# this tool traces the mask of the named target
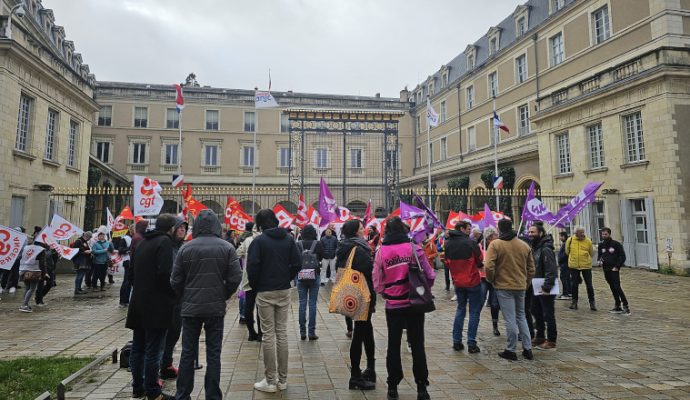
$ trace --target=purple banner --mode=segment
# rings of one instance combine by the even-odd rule
[[[527,228],[531,225],[531,222],[539,220],[552,225],[558,220],[554,215],[540,200],[536,198],[535,191],[535,182],[532,181],[526,198],[522,213],[522,218],[521,220],[524,227]]]
[[[403,220],[409,220],[421,217],[424,217],[424,211],[421,209],[408,204],[400,200],[400,218]]]
[[[321,218],[320,227],[326,226],[330,223],[338,219],[338,208],[337,204],[324,179],[321,176],[320,185],[318,211]]]
[[[604,182],[590,182],[566,205],[560,209],[554,219],[554,224],[560,228],[565,228],[579,213],[586,206],[595,200],[597,192]]]

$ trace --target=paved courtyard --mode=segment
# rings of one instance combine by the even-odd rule
[[[566,310],[566,301],[557,301],[558,348],[556,352],[535,352],[535,361],[510,362],[500,359],[495,354],[504,347],[504,336],[493,337],[488,309],[483,310],[479,333],[480,354],[452,351],[450,335],[455,307],[440,278],[435,285],[438,310],[426,318],[426,347],[431,380],[430,395],[435,399],[689,399],[690,392],[690,278],[661,275],[640,270],[625,270],[622,275],[623,285],[631,304],[632,316],[608,314],[612,301],[600,270],[595,269],[595,287],[600,312],[591,312],[583,305],[579,311]],[[370,392],[349,391],[347,387],[349,376],[349,341],[346,337],[344,319],[327,311],[328,290],[321,290],[317,326],[318,342],[300,341],[297,322],[297,294],[294,290],[290,321],[290,365],[287,391],[275,395],[252,391],[252,384],[263,376],[260,343],[246,341],[246,328],[238,323],[236,298],[229,304],[224,337],[221,384],[227,399],[386,399],[385,379],[386,325],[382,309],[374,315],[378,378],[377,390]],[[123,327],[126,310],[118,308],[117,292],[118,284],[104,292],[77,298],[72,297],[72,275],[60,275],[56,289],[48,295],[46,308],[34,307],[34,314],[25,314],[18,311],[22,291],[12,295],[5,293],[0,296],[0,359],[28,356],[72,356],[99,355],[122,346],[130,336],[130,331]],[[77,383],[68,397],[93,399],[128,398],[131,394],[129,373],[107,362]],[[411,355],[402,350],[406,378],[400,387],[401,399],[416,399],[411,369]],[[196,376],[195,397],[203,399],[203,368]],[[174,393],[174,381],[166,381],[164,391]]]

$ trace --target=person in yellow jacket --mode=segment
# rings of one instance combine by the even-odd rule
[[[567,239],[565,246],[565,252],[568,258],[568,266],[571,280],[572,302],[569,308],[574,310],[578,310],[578,293],[579,285],[584,280],[587,290],[587,294],[591,311],[597,311],[592,282],[592,259],[594,252],[592,241],[585,235],[584,227],[576,226],[574,235]]]

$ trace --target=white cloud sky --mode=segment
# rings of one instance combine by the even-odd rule
[[[98,80],[155,83],[182,82],[189,72],[196,73],[199,84],[238,89],[266,88],[270,66],[274,91],[292,90],[301,92],[370,95],[380,92],[382,96],[395,97],[406,84],[411,88],[434,72],[487,32],[489,28],[510,15],[521,1],[501,0],[478,1],[472,0],[196,0],[43,0],[44,7],[53,9],[57,24],[65,27],[67,38],[74,41],[76,50],[81,53]]]

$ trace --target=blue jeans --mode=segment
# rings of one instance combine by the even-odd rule
[[[482,278],[481,285],[481,299],[482,305],[486,302],[488,294],[488,301],[490,308],[492,319],[493,322],[498,321],[500,306],[499,306],[495,288],[489,282]]]
[[[571,285],[570,272],[567,263],[565,264],[560,265],[560,276],[562,283],[562,294],[565,295],[570,295],[572,294]]]
[[[469,303],[469,311],[470,315],[468,325],[468,344],[476,345],[476,336],[480,318],[480,313],[483,305],[481,295],[481,284],[471,288],[455,288],[458,303],[452,333],[454,343],[462,343],[462,334],[466,312],[468,301]]]
[[[182,317],[182,351],[180,360],[175,398],[179,400],[189,400],[194,387],[194,361],[198,358],[199,344],[199,337],[203,326],[205,333],[206,355],[206,369],[204,382],[205,398],[222,400],[223,396],[220,387],[221,360],[220,362],[222,346],[224,321],[224,317]]]
[[[246,301],[246,294],[245,296],[239,297],[238,300],[238,307],[239,317],[243,319],[245,318],[245,312],[244,312]]]
[[[320,276],[317,276],[315,281],[311,283],[298,282],[297,286],[299,297],[299,319],[300,333],[303,337],[307,332],[306,326],[307,324],[306,315],[307,302],[309,307],[308,335],[311,337],[315,336],[316,316],[318,295],[320,284]]]
[[[139,391],[144,390],[146,395],[150,397],[156,397],[160,394],[162,389],[158,382],[159,376],[160,363],[163,352],[167,329],[148,329],[140,328],[133,331],[133,341],[130,356],[130,364],[133,380],[132,384],[134,391]]]
[[[503,290],[497,289],[497,295],[501,310],[503,314],[507,332],[507,340],[506,351],[516,352],[517,341],[520,339],[524,350],[529,350],[532,348],[531,343],[531,337],[525,313],[525,290]]]
[[[86,274],[87,270],[83,269],[78,269],[76,270],[75,283],[75,289],[73,290],[77,291],[81,290],[82,283]]]

